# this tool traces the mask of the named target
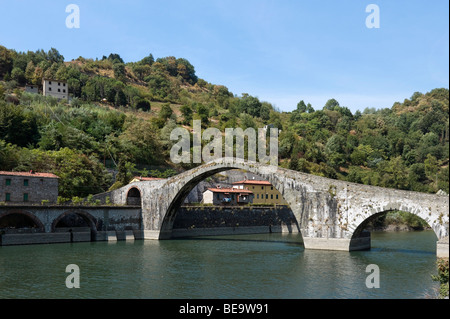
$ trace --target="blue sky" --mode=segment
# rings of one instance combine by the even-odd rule
[[[274,104],[282,111],[292,111],[300,100],[310,103],[316,109],[321,109],[328,99],[334,98],[354,112],[368,107],[389,108],[397,101],[402,101],[417,91],[424,93],[438,87],[449,88],[449,2],[445,0],[422,1],[414,0],[367,0],[323,0],[313,1],[285,0],[172,0],[160,1],[131,0],[127,1],[81,0],[62,1],[0,0],[0,45],[19,51],[56,48],[68,60],[82,56],[86,58],[97,58],[117,52],[126,62],[137,61],[151,53],[155,58],[169,56],[187,58],[194,66],[198,76],[211,83],[225,85],[235,94],[247,93]],[[80,7],[80,28],[66,28],[66,6],[72,3]],[[380,28],[366,28],[366,5],[377,4],[380,10]]]

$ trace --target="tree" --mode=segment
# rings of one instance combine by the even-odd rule
[[[371,146],[369,145],[360,144],[353,152],[350,156],[351,162],[354,165],[362,165],[367,166],[368,162],[368,161],[373,153],[374,152]]]
[[[127,160],[136,163],[156,165],[164,161],[164,158],[161,156],[162,152],[157,132],[150,122],[142,120],[133,120],[119,137],[119,141],[124,154],[121,156],[128,155]]]
[[[36,118],[33,113],[25,112],[24,108],[20,106],[16,106],[12,104],[3,102],[0,101],[0,139],[19,146],[35,145],[39,137],[39,136]]]
[[[177,74],[181,76],[183,79],[191,84],[195,84],[196,83],[198,79],[195,73],[195,71],[194,67],[188,60],[181,58],[180,58],[176,60],[177,66]]]
[[[199,104],[198,107],[197,112],[199,116],[201,121],[202,121],[202,125],[205,125],[209,123],[209,111],[207,107],[203,104]]]
[[[26,80],[24,71],[17,67],[15,67],[11,72],[11,79],[15,80],[18,83],[22,85],[25,84]]]
[[[252,116],[251,116],[247,114],[243,114],[241,117],[241,125],[244,130],[248,128],[251,128],[256,129],[256,126]]]
[[[266,102],[262,102],[261,108],[260,111],[261,119],[266,122],[270,120],[270,116],[272,109],[273,111],[273,107],[270,103]]]
[[[135,107],[144,111],[150,111],[151,107],[151,105],[149,101],[147,99],[139,98],[136,102]]]
[[[11,55],[11,51],[6,48],[5,47],[0,45],[0,77],[2,77],[3,78],[6,74],[11,72],[13,67],[13,60]]]
[[[425,161],[424,159],[425,171],[427,176],[430,180],[435,181],[436,179],[436,175],[438,171],[438,163],[436,157],[430,154],[429,153],[426,157]]]
[[[57,63],[57,64],[65,62],[64,61],[64,56],[60,54],[58,50],[54,48],[52,48],[48,51],[47,55],[47,59],[52,63]]]
[[[325,110],[335,110],[335,108],[340,106],[338,102],[338,101],[333,98],[328,100],[323,108]]]
[[[185,104],[182,106],[181,106],[180,110],[183,116],[183,124],[188,124],[192,121],[192,117],[193,111],[191,107],[189,105]]]
[[[125,65],[122,63],[114,63],[113,65],[114,77],[119,80],[121,81],[125,81],[126,80],[126,76]]]
[[[388,161],[384,161],[379,163],[377,167],[382,176],[382,179],[379,186],[392,188],[403,189],[407,189],[408,183],[408,171],[406,166],[400,156],[393,158]]]
[[[126,106],[127,104],[127,100],[126,96],[122,90],[118,90],[117,92],[116,90],[115,101],[115,106]]]
[[[167,120],[172,116],[173,112],[172,108],[170,107],[170,103],[164,103],[161,107],[160,111],[159,112],[159,118],[166,121]]]
[[[139,80],[144,80],[145,78],[151,74],[151,65],[147,64],[134,64],[132,67],[132,71],[135,73]]]
[[[139,64],[146,65],[147,65],[151,66],[155,61],[153,56],[151,53],[146,57],[144,57],[140,62],[139,60]]]
[[[245,93],[244,93],[242,98],[240,100],[239,107],[241,112],[246,113],[254,117],[260,117],[262,104],[259,100],[258,98],[249,95]]]
[[[34,61],[29,61],[26,68],[24,76],[25,76],[25,78],[26,82],[31,84],[34,82],[35,70],[36,68],[33,62]]]
[[[113,62],[113,64],[119,63],[120,64],[124,64],[124,60],[120,57],[120,55],[115,53],[111,53],[108,57],[107,59]]]
[[[307,111],[307,107],[304,101],[302,99],[297,105],[297,111],[301,113],[303,113]]]

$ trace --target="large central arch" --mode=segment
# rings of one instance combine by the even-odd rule
[[[181,188],[175,196],[168,207],[167,212],[161,226],[161,232],[162,238],[168,238],[172,231],[174,222],[177,214],[178,209],[181,207],[185,200],[188,195],[197,184],[209,177],[221,172],[237,169],[241,170],[250,171],[243,167],[237,167],[238,165],[235,167],[222,167],[203,172],[199,174],[194,176],[189,180]],[[269,180],[275,188],[279,191],[278,187],[275,183],[275,181]],[[252,172],[256,175],[264,179],[267,177],[257,173]],[[300,234],[300,230],[298,227],[298,220],[296,220],[297,230]],[[293,204],[288,201],[287,200],[289,207]]]

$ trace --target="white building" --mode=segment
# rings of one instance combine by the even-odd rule
[[[69,98],[69,94],[67,82],[54,80],[47,79],[43,79],[43,95],[46,96],[52,96],[58,99],[64,99],[68,100]]]

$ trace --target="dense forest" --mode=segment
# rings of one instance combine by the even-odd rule
[[[0,46],[0,170],[53,172],[60,177],[60,195],[65,198],[82,197],[125,185],[133,175],[168,177],[194,165],[177,166],[170,162],[169,153],[174,141],[169,140],[170,132],[177,126],[192,127],[192,120],[200,119],[204,127],[215,127],[223,131],[227,127],[258,128],[270,124],[280,129],[279,142],[279,165],[291,169],[331,178],[366,184],[432,193],[442,190],[449,193],[449,89],[438,88],[426,93],[412,92],[412,96],[385,109],[368,108],[354,113],[331,97],[324,106],[313,106],[302,99],[293,112],[281,112],[271,104],[247,93],[233,94],[225,86],[213,84],[197,77],[194,66],[187,59],[171,57],[155,58],[150,54],[139,61],[125,63],[120,55],[112,53],[99,59],[80,58],[68,62],[56,49],[20,52]],[[72,99],[68,102],[24,92],[25,84],[41,85],[43,78],[67,81]]]

